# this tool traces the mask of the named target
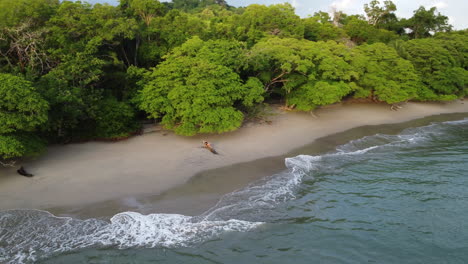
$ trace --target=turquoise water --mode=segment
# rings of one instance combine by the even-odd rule
[[[299,155],[285,160],[287,170],[256,182],[247,187],[224,196],[215,207],[196,217],[170,214],[143,215],[133,212],[120,213],[109,219],[86,219],[58,218],[44,211],[22,210],[0,212],[0,262],[23,263],[167,263],[468,263],[468,119],[458,121],[440,122],[426,126],[406,129],[397,135],[378,134],[361,138],[337,147],[334,151],[318,156]]]

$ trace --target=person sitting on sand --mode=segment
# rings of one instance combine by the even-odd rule
[[[203,141],[204,147],[211,151],[213,154],[218,154],[217,152],[211,145],[208,141]]]

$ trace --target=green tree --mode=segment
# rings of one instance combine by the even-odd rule
[[[380,6],[380,2],[377,0],[373,0],[368,4],[364,4],[364,9],[368,19],[368,23],[372,25],[376,26],[382,23],[382,21],[385,17],[390,15],[394,13],[393,12],[397,10],[396,5],[391,1],[383,1],[383,6]]]
[[[175,47],[177,47],[181,45],[190,38],[194,36],[198,36],[203,37],[206,31],[206,23],[201,19],[195,15],[182,12],[178,10],[172,10],[162,17],[157,17],[147,30],[147,35],[151,36],[141,43],[138,54],[140,59],[140,62],[139,66],[154,66],[161,61],[161,57],[165,55]]]
[[[448,17],[437,13],[437,8],[433,7],[427,10],[422,5],[419,9],[415,10],[413,15],[410,19],[406,20],[406,27],[411,30],[410,36],[413,38],[423,38],[428,37],[432,35],[431,33],[442,32],[447,31],[451,31],[452,26],[448,24]]]
[[[304,38],[313,41],[318,41],[322,40],[323,41],[332,40],[339,41],[347,37],[343,29],[333,25],[332,21],[328,13],[323,12],[319,12],[314,14],[314,16],[307,18],[303,19],[304,27]]]
[[[55,64],[53,60],[46,50],[45,42],[46,42],[47,29],[43,28],[36,29],[36,27],[30,20],[17,26],[7,27],[3,29],[0,29],[0,68],[3,64],[4,71],[9,72],[18,72],[25,74],[34,78],[49,71]]]
[[[422,84],[412,64],[408,61],[401,58],[394,49],[382,43],[378,43],[370,45],[363,45],[356,48],[362,53],[361,57],[357,57],[353,66],[362,69],[361,75],[357,82],[358,88],[353,96],[359,98],[366,97],[391,104],[416,98],[418,89]]]
[[[295,14],[294,9],[290,4],[286,3],[284,4],[280,4],[268,6],[254,4],[247,7],[244,12],[236,22],[235,27],[236,27],[235,31],[237,35],[237,39],[241,41],[246,41],[250,46],[266,36],[292,37],[299,39],[304,37],[304,27],[300,18],[300,17]]]
[[[173,0],[172,3],[171,8],[172,8],[188,12],[195,12],[199,11],[204,8],[209,6],[216,5],[224,8],[229,7],[229,6],[225,0]]]
[[[353,54],[350,48],[332,41],[324,42],[313,42],[306,40],[271,38],[257,43],[252,49],[249,58],[250,70],[258,75],[264,84],[264,91],[279,94],[286,98],[285,104],[290,107],[295,107],[300,110],[311,110],[318,106],[334,103],[351,92],[355,87],[353,80],[358,77],[358,73],[354,71],[350,64]]]
[[[51,34],[48,35],[49,51],[57,61],[57,66],[41,77],[40,82],[41,90],[51,105],[50,118],[48,123],[49,137],[59,141],[67,141],[75,138],[86,137],[94,137],[98,119],[98,113],[104,113],[100,108],[102,99],[115,97],[122,99],[128,92],[123,90],[126,70],[125,65],[132,64],[132,57],[125,44],[131,41],[135,36],[135,32],[138,28],[136,19],[125,16],[121,9],[105,4],[97,4],[93,6],[86,3],[65,1],[61,4],[56,13],[48,22]],[[115,110],[121,110],[125,112],[126,108],[120,107]]]
[[[135,132],[138,128],[138,123],[136,122],[134,109],[128,104],[124,102],[120,102],[116,99],[111,97],[107,97],[107,98],[99,102],[98,105],[95,118],[96,122],[96,127],[95,136],[99,138],[119,138],[128,137],[130,134],[130,132]]]
[[[165,6],[157,0],[125,0],[120,2],[120,6],[125,8],[131,12],[135,15],[139,16],[140,19],[148,26],[150,25],[153,19],[157,16],[162,16],[165,12]]]
[[[44,143],[31,133],[39,126],[47,121],[47,117],[48,103],[42,98],[29,81],[27,81],[20,77],[9,74],[0,73],[0,102],[0,160],[4,160],[23,156],[38,152],[42,149]]]
[[[393,40],[397,39],[398,37],[394,32],[383,29],[379,29],[371,25],[366,21],[357,16],[351,16],[347,18],[346,23],[343,28],[352,41],[358,44],[366,43],[370,44],[378,42],[388,43]]]
[[[54,14],[55,10],[59,5],[59,0],[33,0],[35,1],[27,0],[2,0],[0,3],[0,28],[17,26],[22,23],[28,22],[37,26],[44,25],[42,24],[46,21]]]
[[[71,139],[75,133],[73,131],[78,128],[89,128],[92,132],[92,127],[88,124],[83,122],[91,120],[96,110],[97,103],[102,99],[103,91],[98,86],[103,74],[103,67],[106,62],[93,56],[94,51],[71,54],[62,58],[63,61],[55,68],[41,78],[39,85],[41,92],[50,103],[51,108],[49,121],[47,127],[54,139],[61,141],[67,141]]]
[[[19,130],[24,131],[33,131],[38,126],[44,123],[47,119],[47,114],[48,104],[37,92],[30,82],[27,81],[22,78],[13,75],[0,73],[0,98],[3,98],[0,102],[0,134],[11,133]]]
[[[447,43],[442,40],[430,38],[426,39],[416,39],[404,43],[405,54],[401,54],[413,64],[424,85],[421,89],[419,97],[422,100],[452,100],[458,97],[466,95],[467,71],[461,67],[460,61],[453,57],[450,51],[444,47]]]
[[[210,41],[205,43],[196,37],[191,39],[164,58],[167,59],[146,76],[146,84],[140,94],[140,108],[148,113],[150,117],[162,119],[162,124],[182,135],[193,135],[197,133],[220,133],[234,130],[241,126],[244,114],[235,107],[239,104],[248,106],[263,100],[261,84],[257,79],[251,78],[244,84],[238,74],[232,70],[233,65],[230,61],[229,56],[239,56],[236,53],[232,54],[232,42],[226,41]],[[216,52],[210,52],[210,47],[217,46]],[[222,46],[227,47],[223,52]]]
[[[465,30],[448,32],[441,32],[437,33],[434,37],[438,40],[437,42],[443,46],[451,55],[454,59],[456,65],[468,71],[468,31],[466,28]]]

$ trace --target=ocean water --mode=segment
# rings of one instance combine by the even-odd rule
[[[145,215],[135,212],[122,212],[109,219],[77,219],[66,217],[57,217],[45,211],[29,210],[13,210],[0,212],[0,263],[388,263],[468,263],[468,118],[456,121],[436,122],[428,125],[406,129],[397,134],[377,134],[363,137],[338,146],[332,151],[315,156],[301,155],[285,159],[286,170],[254,182],[248,186],[223,196],[215,206],[200,215],[156,214]]]

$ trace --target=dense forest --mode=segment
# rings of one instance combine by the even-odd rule
[[[359,98],[391,104],[409,100],[426,101],[454,100],[468,95],[468,30],[454,31],[448,23],[448,18],[433,8],[419,7],[410,18],[398,18],[395,14],[397,7],[390,1],[372,1],[363,7],[366,15],[351,15],[338,11],[332,13],[318,12],[306,18],[297,17],[291,4],[258,5],[236,8],[221,0],[175,0],[168,2],[153,0],[121,0],[118,6],[54,0],[0,0],[0,160],[4,163],[9,160],[40,153],[47,144],[97,139],[124,138],[138,131],[143,120],[152,119],[181,135],[194,135],[198,133],[220,133],[238,129],[245,119],[259,114],[267,103],[282,103],[286,108],[307,111],[346,99]]]

